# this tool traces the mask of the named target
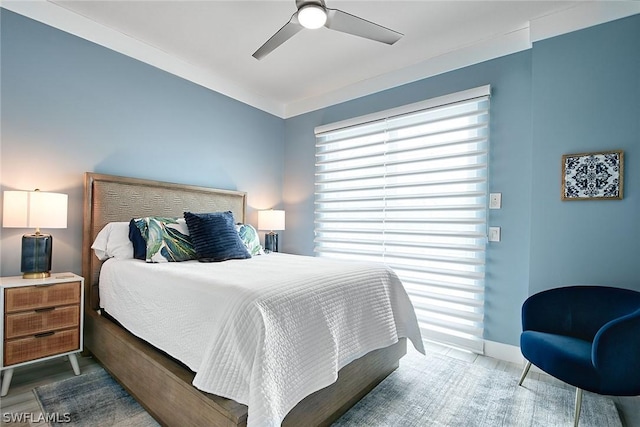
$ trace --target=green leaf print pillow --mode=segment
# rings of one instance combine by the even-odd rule
[[[249,224],[237,224],[236,229],[242,241],[249,252],[252,256],[265,254],[260,242],[258,233],[254,227]]]
[[[134,219],[135,226],[139,229],[144,240],[146,240],[146,262],[153,263],[186,261],[196,259],[196,254],[195,249],[191,241],[186,221],[182,218],[152,217]]]

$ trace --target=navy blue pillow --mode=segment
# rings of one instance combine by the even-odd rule
[[[147,244],[146,239],[142,235],[140,230],[137,226],[134,219],[132,219],[129,224],[129,240],[132,242],[134,250],[134,259],[146,260]]]
[[[195,214],[190,212],[184,212],[184,215],[192,242],[195,248],[197,259],[202,262],[215,262],[233,259],[242,259],[251,258],[251,256],[238,234],[235,225],[232,212],[220,212],[199,214]]]

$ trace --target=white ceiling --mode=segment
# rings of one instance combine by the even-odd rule
[[[252,53],[287,22],[296,9],[294,0],[226,1],[147,0],[139,1],[109,0],[35,0],[2,2],[4,7],[141,60],[281,117],[285,118],[474,63],[528,48],[533,41],[640,12],[640,1],[407,1],[326,0],[327,7],[341,10],[403,33],[405,37],[391,46],[324,28],[300,32],[262,60],[253,59]]]

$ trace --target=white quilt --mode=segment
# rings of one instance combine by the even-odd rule
[[[248,405],[248,426],[278,426],[289,411],[306,396],[333,383],[342,367],[373,350],[394,344],[401,337],[408,337],[419,351],[424,352],[414,310],[402,285],[393,271],[380,264],[344,262],[319,258],[273,253],[248,259],[211,263],[190,262],[150,264],[137,260],[109,260],[103,264],[100,279],[100,305],[133,333],[181,361],[196,373],[193,383],[197,388]]]

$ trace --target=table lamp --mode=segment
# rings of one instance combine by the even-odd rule
[[[278,234],[273,231],[285,230],[285,210],[271,210],[258,211],[258,228],[261,230],[269,230],[269,232],[265,234],[265,242],[264,249],[268,252],[278,252]]]
[[[22,236],[21,270],[25,279],[41,278],[50,277],[52,254],[52,235],[40,233],[40,228],[67,228],[67,210],[68,198],[66,194],[42,192],[37,189],[33,191],[4,191],[3,204],[3,228],[35,228],[35,232],[31,234],[26,234]]]

